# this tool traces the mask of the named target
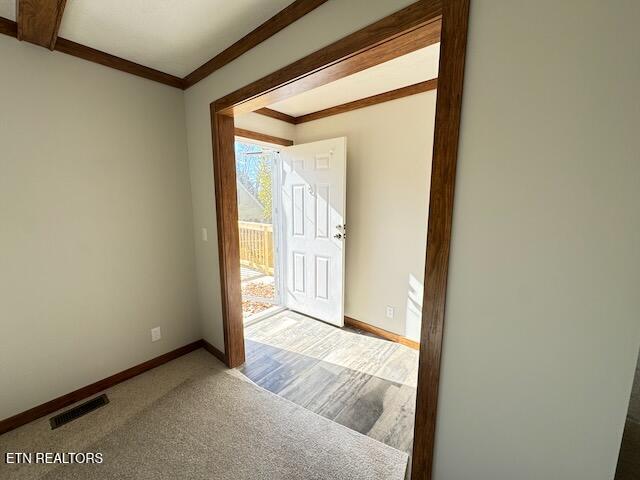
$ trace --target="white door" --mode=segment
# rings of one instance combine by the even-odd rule
[[[284,305],[288,308],[338,326],[344,326],[344,270],[346,187],[346,136],[281,149],[282,181],[282,206],[283,258],[285,278]]]

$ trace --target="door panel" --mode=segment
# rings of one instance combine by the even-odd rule
[[[285,281],[284,304],[289,308],[339,326],[344,325],[344,230],[346,211],[346,137],[281,148],[283,218]]]

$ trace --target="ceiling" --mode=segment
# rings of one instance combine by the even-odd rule
[[[272,104],[268,108],[296,117],[364,98],[435,78],[438,76],[438,68],[440,44],[436,43],[428,47],[417,50],[409,54],[402,56],[317,88],[280,102]]]
[[[67,2],[58,36],[179,77],[183,77],[237,41],[290,4],[291,0],[72,0]],[[15,0],[0,0],[0,16],[16,21]]]

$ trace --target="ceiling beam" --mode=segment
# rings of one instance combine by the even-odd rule
[[[436,43],[440,41],[441,19],[440,11],[442,6],[439,0],[422,1],[421,0],[295,62],[227,95],[216,101],[215,111],[227,115],[235,115],[255,111],[304,92]]]
[[[280,145],[285,146],[291,146],[294,144],[293,140],[286,139],[257,132],[236,127],[234,131],[235,131],[235,136],[245,138],[247,139],[260,141],[272,144]]]
[[[25,41],[53,50],[56,44],[59,29],[67,0],[16,0],[17,16],[17,36],[18,40]]]
[[[295,125],[346,112],[370,106],[413,95],[437,89],[437,78],[410,85],[379,94],[367,97],[299,116],[292,116],[279,111],[267,108],[262,108],[253,112],[266,116],[284,121]]]
[[[55,50],[70,55],[131,74],[180,89],[183,89],[183,79],[127,60],[60,37],[55,46]]]
[[[437,78],[433,79],[372,96],[350,102],[325,109],[315,112],[295,117],[295,123],[299,124],[327,117],[370,106],[413,95],[437,89]]]
[[[251,49],[269,38],[326,2],[328,0],[296,0],[255,29],[238,41],[186,76],[184,79],[185,88],[189,88],[215,71],[234,60]]]
[[[115,56],[57,36],[66,0],[16,0],[18,16],[18,23],[0,16],[0,33],[44,46],[51,49],[122,71],[181,89],[186,89],[219,68],[233,60],[327,1],[328,0],[297,0],[217,56],[184,78],[180,78]],[[420,20],[433,4],[439,4],[437,0],[430,2],[420,0],[395,14],[346,38],[351,40],[359,35],[368,36],[371,45],[375,45],[377,36],[384,29],[399,31],[421,24]],[[431,25],[426,28],[427,42],[424,46],[439,41],[439,21],[436,25]],[[403,42],[390,42],[387,50],[391,51],[397,47],[398,51],[407,49],[407,45],[396,45]],[[271,116],[292,123],[290,118],[285,119],[284,114],[277,112]],[[380,57],[377,61],[371,61],[372,65],[388,60]],[[329,46],[330,55],[339,56],[338,52],[333,52]],[[323,51],[318,51],[315,56],[320,57]],[[372,57],[376,56],[375,49],[372,49]],[[251,106],[246,104],[247,111],[251,111]],[[356,71],[366,67],[362,64]],[[312,75],[309,80],[314,80],[316,76]],[[328,72],[324,72],[322,76],[326,77]],[[42,33],[49,31],[49,36]],[[269,76],[261,80],[268,80]],[[326,78],[320,83],[326,82]]]
[[[261,108],[255,111],[256,113],[276,119],[295,125],[297,122],[296,117],[265,107],[266,108]]]
[[[111,68],[177,88],[183,89],[183,83],[182,79],[165,73],[121,58],[66,39],[62,37],[58,37],[53,50],[63,53]],[[17,37],[17,23],[6,18],[0,17],[0,34],[8,35],[13,37]]]

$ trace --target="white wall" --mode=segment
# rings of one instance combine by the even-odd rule
[[[436,446],[435,479],[601,480],[613,477],[639,343],[640,225],[640,138],[637,134],[640,121],[637,87],[640,82],[639,41],[640,4],[633,0],[602,2],[593,0],[539,1],[486,0],[472,3],[453,235]],[[391,0],[330,1],[186,92],[187,126],[196,229],[206,225],[215,233],[215,216],[212,185],[209,102],[410,3]],[[223,348],[216,241],[196,244],[200,299],[205,339]]]
[[[197,303],[191,201],[185,131],[183,93],[175,89],[0,35],[0,106],[0,418],[4,418],[201,338]],[[163,340],[150,343],[150,327],[162,326]]]
[[[429,191],[436,93],[431,91],[408,97],[297,125],[296,137],[299,144],[341,136],[347,136],[347,218],[345,312],[347,316],[419,341],[421,316]],[[388,304],[396,310],[393,320],[385,317],[385,308]]]

